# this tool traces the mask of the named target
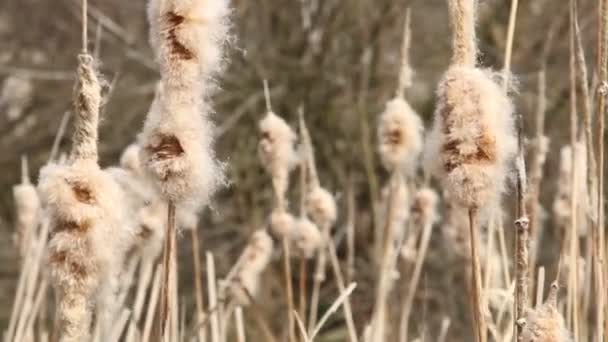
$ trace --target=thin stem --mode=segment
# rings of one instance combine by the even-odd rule
[[[267,112],[270,113],[272,112],[271,102],[269,90],[268,83],[266,79],[264,79],[263,82],[264,94]]]
[[[426,222],[423,229],[422,238],[412,276],[409,286],[407,294],[403,302],[403,309],[400,326],[400,341],[405,342],[409,341],[408,336],[409,319],[414,300],[422,269],[423,264],[430,241],[432,230],[432,222]]]
[[[293,315],[294,309],[294,304],[293,291],[291,271],[289,243],[286,237],[282,237],[282,244],[284,255],[283,254],[284,264],[284,272],[286,288],[286,297],[288,312],[288,326],[289,342],[296,342],[295,333],[295,323]]]
[[[479,342],[485,342],[484,338],[487,327],[485,319],[484,301],[482,297],[481,270],[479,255],[479,241],[477,221],[477,210],[472,208],[469,211],[469,234],[471,258],[471,270],[472,274],[471,281],[471,286],[473,294],[473,301],[474,305],[473,310],[473,315],[474,319],[476,340]]]
[[[325,278],[326,251],[320,248],[317,253],[316,264],[315,269],[313,286],[310,303],[310,309],[308,325],[308,335],[312,334],[316,325],[318,316],[318,308],[320,292],[320,288]]]
[[[606,95],[608,92],[608,6],[605,0],[599,0],[599,4],[598,49],[596,69],[598,73],[597,77],[598,81],[597,98],[597,134],[596,138],[597,154],[597,177],[598,181],[597,196],[598,201],[597,206],[597,216],[598,220],[597,229],[596,266],[597,298],[597,336],[603,336],[608,325],[608,320],[604,321],[608,316],[608,307],[605,302],[608,290],[605,287],[607,273],[604,266],[605,250],[604,202],[604,139],[605,129]]]
[[[300,259],[300,263],[299,268],[300,266],[299,285],[299,308],[300,316],[304,321],[304,325],[305,323],[307,308],[307,285],[306,287],[307,279],[307,260],[303,255]]]
[[[577,218],[578,173],[577,160],[577,136],[578,132],[577,111],[576,70],[575,26],[574,24],[575,8],[575,0],[570,0],[570,35],[569,33],[570,47],[570,133],[571,155],[571,165],[570,222],[571,229],[570,234],[570,268],[569,279],[570,285],[568,289],[570,300],[568,305],[570,314],[568,318],[571,320],[571,327],[576,340],[579,336],[578,327],[578,251],[577,247],[578,243]]]
[[[328,231],[326,231],[326,238],[330,261],[336,282],[341,295],[346,291],[346,288],[343,275],[340,268],[339,261],[335,247],[333,241],[329,235]],[[347,327],[348,331],[349,337],[350,342],[358,342],[357,332],[356,327],[354,323],[352,311],[350,302],[350,298],[346,298],[343,304],[343,309]]]
[[[158,324],[160,331],[160,337],[165,338],[169,325],[169,318],[172,312],[173,304],[171,299],[172,295],[172,290],[171,267],[173,264],[173,260],[175,257],[175,237],[176,233],[175,220],[175,204],[172,202],[168,202],[168,210],[166,236],[164,245],[162,266],[163,264],[163,278],[161,286],[161,293],[160,312]]]
[[[411,86],[412,80],[412,72],[411,70],[409,54],[411,42],[411,12],[410,8],[407,8],[406,11],[404,24],[403,39],[401,51],[401,61],[399,77],[398,84],[396,91],[396,97],[402,97],[406,88]]]
[[[505,59],[503,71],[504,79],[503,87],[505,91],[509,88],[510,69],[514,36],[518,5],[518,0],[512,0],[511,5],[509,20],[507,38],[506,44]]]
[[[195,226],[191,230],[192,250],[194,278],[195,299],[196,303],[196,309],[197,325],[204,321],[204,309],[203,292],[201,276],[202,274],[200,262],[200,248],[198,236],[198,230]],[[199,341],[203,341],[204,330],[202,326],[199,326],[198,331]]]
[[[88,1],[86,0],[82,0],[82,52],[85,54],[89,53],[88,52],[88,46],[87,48],[88,42]]]
[[[64,135],[68,123],[71,116],[71,111],[66,111],[63,115],[57,132],[54,139],[47,163],[54,161],[57,155],[59,148],[60,142]]]
[[[356,209],[355,196],[353,187],[352,183],[352,179],[349,179],[347,191],[347,221],[346,225],[347,243],[347,270],[346,283],[350,283],[353,281],[355,272],[355,241],[356,237],[355,228],[355,215]]]

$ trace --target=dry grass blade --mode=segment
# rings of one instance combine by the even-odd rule
[[[342,290],[340,295],[328,309],[318,322],[310,337],[311,342],[317,335],[321,329],[333,313],[335,313],[342,304],[346,301],[348,301],[348,298],[357,286],[356,283],[351,283],[346,289]]]

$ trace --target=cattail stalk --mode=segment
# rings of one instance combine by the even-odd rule
[[[537,288],[535,304],[535,308],[537,309],[542,305],[544,288],[545,271],[545,267],[539,267],[538,271],[537,282],[536,281]]]
[[[608,327],[604,327],[604,323],[608,325],[608,313],[604,311],[608,309],[608,305],[606,305],[606,283],[605,258],[604,199],[604,145],[606,102],[606,97],[608,93],[608,5],[605,0],[598,0],[599,5],[598,12],[599,17],[598,24],[597,58],[596,67],[598,86],[596,95],[597,127],[595,144],[596,150],[597,172],[598,185],[597,190],[597,225],[595,226],[594,247],[596,298],[596,337],[603,336]]]
[[[204,312],[203,291],[201,277],[202,274],[200,262],[200,249],[198,235],[198,230],[195,226],[191,231],[192,246],[194,274],[193,273],[194,281],[194,285],[196,308],[196,316],[198,329],[197,330],[199,341],[203,341],[204,339],[203,334],[204,336],[206,330],[200,325],[204,320]]]
[[[385,219],[383,256],[381,262],[376,290],[375,304],[372,316],[371,329],[371,341],[376,342],[384,341],[386,337],[387,316],[387,301],[389,293],[391,289],[391,280],[393,268],[392,266],[394,258],[395,248],[393,245],[396,228],[394,218],[398,211],[403,210],[397,207],[399,187],[399,183],[404,181],[397,172],[393,171],[390,180]]]
[[[471,262],[473,301],[474,306],[473,309],[476,326],[476,335],[477,341],[482,342],[486,341],[486,337],[487,326],[485,316],[482,291],[481,270],[479,255],[479,237],[478,214],[476,208],[469,208],[469,235],[471,254]]]
[[[352,182],[352,178],[350,178],[348,182],[347,192],[347,219],[346,223],[347,245],[347,270],[346,283],[351,283],[355,277],[355,249],[356,239],[355,220],[356,211],[355,194]]]
[[[237,334],[237,342],[246,342],[245,328],[244,324],[242,307],[238,306],[235,310],[234,312]]]
[[[82,50],[83,54],[87,54],[88,52],[88,7],[87,9],[88,1],[86,0],[82,0]]]
[[[162,268],[163,278],[160,295],[159,322],[160,336],[164,339],[169,334],[170,318],[175,308],[171,294],[173,290],[173,285],[174,285],[172,277],[173,273],[172,266],[176,257],[176,235],[175,206],[173,202],[168,202],[168,212],[166,234],[163,251]]]
[[[153,324],[158,302],[160,292],[161,282],[161,272],[160,265],[155,267],[155,269],[150,294],[150,298],[148,303],[144,326],[142,334],[141,342],[149,342]]]
[[[207,285],[209,301],[209,310],[211,313],[210,321],[211,323],[211,337],[212,342],[219,342],[221,341],[220,337],[221,335],[219,317],[217,310],[219,304],[218,301],[216,287],[215,268],[214,257],[212,253],[208,252],[206,253],[207,271]]]
[[[425,260],[426,254],[430,241],[433,223],[432,220],[428,220],[424,224],[420,246],[416,256],[416,261],[406,296],[403,301],[403,308],[400,325],[400,342],[405,342],[409,341],[408,337],[409,319],[414,301],[416,291],[420,277],[424,260]]]
[[[570,28],[569,32],[570,72],[570,134],[571,154],[571,177],[570,181],[571,185],[570,202],[570,244],[569,248],[570,264],[568,295],[569,299],[568,304],[568,318],[575,337],[579,338],[578,319],[579,308],[578,301],[578,261],[579,257],[578,246],[577,212],[578,188],[578,173],[579,167],[577,167],[577,137],[578,133],[577,110],[576,70],[575,25],[575,0],[570,0]]]
[[[396,91],[395,97],[402,97],[406,88],[411,86],[412,80],[412,72],[410,64],[410,58],[409,54],[411,42],[411,13],[410,8],[407,8],[405,16],[404,27],[403,39],[401,51],[401,64],[399,76],[398,85]]]
[[[529,183],[529,192],[527,205],[529,209],[530,225],[530,231],[532,246],[532,252],[530,260],[530,271],[536,270],[536,260],[538,256],[538,245],[542,230],[541,221],[539,212],[541,208],[540,199],[540,190],[544,165],[549,143],[548,139],[544,134],[544,126],[546,111],[546,72],[544,67],[538,73],[538,91],[536,117],[536,131],[531,160]]]

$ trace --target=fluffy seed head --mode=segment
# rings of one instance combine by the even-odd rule
[[[296,223],[295,227],[292,232],[292,239],[297,255],[309,259],[313,257],[318,248],[322,247],[323,241],[322,236],[317,226],[312,222],[306,218],[299,218]]]
[[[437,194],[433,189],[429,188],[423,188],[418,190],[414,196],[412,207],[411,209],[413,218],[417,223],[424,224],[429,223],[431,224],[435,222],[439,219],[437,209],[439,198]]]
[[[282,118],[269,111],[259,123],[260,140],[258,144],[258,154],[261,162],[267,171],[272,176],[274,184],[281,200],[284,196],[287,189],[289,171],[297,164],[297,156],[294,147],[296,135],[288,124]]]
[[[279,209],[274,209],[271,214],[269,226],[271,234],[277,239],[281,239],[285,237],[289,238],[290,237],[295,226],[295,218],[291,214],[286,211]]]
[[[496,203],[500,195],[504,190],[504,184],[509,166],[515,154],[517,145],[514,133],[512,114],[513,108],[511,102],[499,85],[495,82],[487,72],[475,68],[463,66],[453,66],[445,74],[439,85],[437,93],[438,100],[432,132],[428,140],[427,164],[443,185],[458,202],[468,208],[481,208],[487,205]]]
[[[228,0],[201,1],[189,0],[150,0],[148,7],[148,18],[150,25],[150,43],[157,55],[163,73],[167,75],[170,82],[176,84],[184,84],[190,82],[197,82],[200,77],[208,81],[222,69],[224,63],[225,47],[230,39],[229,30],[230,24],[229,19],[230,9]]]
[[[134,223],[127,207],[128,199],[126,193],[108,172],[102,171],[97,163],[97,136],[99,107],[101,103],[101,87],[93,65],[93,58],[87,54],[79,56],[78,79],[75,95],[76,116],[72,150],[69,160],[62,164],[48,164],[40,171],[39,191],[50,221],[50,239],[48,247],[48,260],[51,280],[59,296],[58,315],[61,325],[60,337],[62,341],[78,341],[87,340],[90,305],[95,294],[102,300],[104,294],[113,292],[123,265],[123,258],[132,241]]]
[[[162,87],[148,115],[142,135],[143,146],[141,156],[148,173],[154,177],[164,198],[182,205],[188,203],[199,208],[207,204],[211,195],[222,182],[222,174],[220,165],[216,160],[212,149],[213,127],[208,118],[211,112],[209,105],[205,102],[209,94],[210,78],[219,71],[227,36],[227,29],[229,9],[227,1],[160,0],[151,0],[148,13],[151,26],[152,45],[157,52],[161,69]]]
[[[312,220],[314,222],[323,229],[329,228],[335,223],[337,216],[337,210],[334,197],[325,189],[319,186],[317,186],[306,193],[305,201],[306,211]]]
[[[571,342],[571,337],[565,325],[564,319],[557,309],[556,300],[558,287],[555,282],[551,287],[549,297],[545,303],[539,308],[535,310],[529,310],[526,314],[525,325],[522,334],[522,342],[534,342],[538,341],[549,342]]]
[[[399,97],[388,102],[384,111],[381,115],[378,129],[379,151],[382,162],[387,171],[400,170],[410,171],[414,170],[414,164],[422,148],[422,138],[423,126],[419,117],[410,106],[403,98]]]
[[[143,144],[140,155],[144,168],[154,181],[165,199],[184,204],[189,202],[194,203],[201,207],[207,204],[210,197],[223,182],[221,166],[216,160],[212,147],[212,138],[213,134],[212,125],[203,113],[208,110],[199,97],[191,96],[189,101],[173,101],[175,93],[160,91],[159,95],[152,105],[147,117],[141,137]]]
[[[250,302],[249,297],[257,294],[261,274],[270,262],[273,248],[273,242],[271,238],[265,230],[259,230],[254,233],[239,260],[242,260],[238,267],[235,277],[231,285],[230,290],[232,298],[236,300],[239,305],[247,306]]]

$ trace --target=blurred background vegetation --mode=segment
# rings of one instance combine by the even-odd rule
[[[231,185],[216,196],[212,209],[206,212],[200,226],[202,246],[219,256],[219,275],[224,274],[234,261],[251,232],[264,224],[273,200],[270,184],[257,159],[257,122],[264,110],[262,80],[268,78],[274,110],[295,125],[297,107],[303,104],[315,147],[322,184],[338,195],[342,214],[345,210],[345,189],[350,182],[355,190],[357,242],[356,279],[360,284],[352,299],[357,321],[361,327],[371,313],[374,278],[369,256],[371,235],[370,191],[386,180],[375,154],[376,118],[393,93],[397,79],[405,7],[412,9],[412,37],[411,62],[415,72],[413,85],[405,95],[429,126],[434,106],[434,88],[450,59],[450,36],[446,0],[233,0],[233,41],[227,71],[219,81],[220,89],[214,97],[218,129],[217,148],[220,159],[225,162]],[[13,204],[11,186],[19,180],[19,157],[25,155],[29,158],[31,175],[36,180],[39,167],[45,163],[64,113],[70,110],[77,54],[80,48],[80,7],[78,0],[1,0],[0,5],[0,85],[11,75],[24,79],[31,87],[18,115],[8,115],[9,101],[0,97],[0,297],[0,328],[9,315],[18,268],[17,253],[12,244]],[[100,148],[102,166],[115,165],[123,148],[135,139],[152,99],[159,74],[149,44],[144,0],[90,0],[90,44],[102,63],[101,69],[110,86],[101,125]],[[548,104],[546,130],[552,144],[545,171],[542,196],[548,208],[555,189],[559,148],[568,137],[568,8],[566,0],[522,0],[517,17],[512,69],[518,81],[517,110],[525,119],[527,132],[533,132],[536,97],[536,73],[543,62],[547,64]],[[442,255],[440,234],[434,235],[418,297],[415,322],[425,322],[426,329],[437,329],[444,314],[452,317],[452,337],[462,336],[467,330],[468,311],[462,289],[462,266]],[[500,70],[503,62],[510,0],[480,0],[478,27],[482,65]],[[593,1],[579,1],[580,20],[589,68],[593,64],[596,20]],[[272,318],[282,310],[280,268],[275,264],[262,295],[265,309]],[[180,249],[183,293],[188,299],[191,274],[189,242]],[[329,301],[337,293],[328,280],[322,299]],[[59,145],[62,151],[69,149],[70,125]],[[339,240],[345,215],[341,215],[336,234]],[[512,232],[507,223],[507,237]],[[414,323],[418,331],[424,326]]]

